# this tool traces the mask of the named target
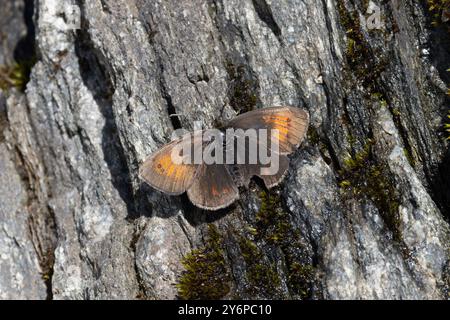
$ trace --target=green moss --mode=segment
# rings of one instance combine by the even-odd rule
[[[35,63],[35,58],[29,59],[31,60],[17,62],[12,65],[8,66],[0,66],[0,90],[6,91],[12,88],[17,88],[22,91],[24,91],[27,83],[28,83],[31,69]]]
[[[255,242],[240,235],[239,241],[239,245],[242,256],[246,265],[246,276],[249,283],[247,290],[249,294],[270,297],[279,297],[281,281],[279,277],[275,264],[269,262],[264,260],[264,255],[258,247]],[[271,244],[277,244],[284,236],[281,229],[285,222],[278,219],[283,214],[279,204],[280,200],[278,196],[270,194],[266,192],[261,192],[261,199],[262,201],[260,209],[256,215],[256,225],[253,227],[248,227],[255,239],[260,240],[264,239]],[[269,225],[273,227],[269,231]]]
[[[347,64],[346,69],[347,73],[353,75],[357,81],[361,82],[362,86],[366,88],[370,94],[377,92],[377,81],[384,70],[386,65],[386,60],[382,59],[377,60],[376,56],[365,39],[361,28],[359,15],[357,11],[349,12],[345,6],[344,0],[337,0],[337,7],[341,24],[345,31],[346,29],[347,43],[347,48],[345,54]]]
[[[256,228],[248,226],[247,228],[246,228],[249,233],[254,236],[257,236],[258,234],[258,230]]]
[[[396,117],[400,117],[401,115],[401,113],[398,108],[393,108],[392,110],[392,114]]]
[[[182,261],[185,271],[183,272],[177,285],[179,297],[186,300],[205,299],[221,299],[229,293],[230,289],[229,283],[230,281],[230,274],[226,264],[222,247],[222,238],[216,227],[212,224],[208,225],[207,241],[205,246],[201,248],[193,250],[184,257]]]
[[[231,84],[229,90],[230,104],[234,109],[240,113],[244,113],[255,109],[258,99],[256,94],[258,86],[256,82],[250,77],[246,75],[245,70],[243,65],[239,65],[237,66],[231,62],[227,62],[226,67],[227,72],[230,79]]]
[[[287,283],[289,288],[292,293],[302,299],[310,298],[312,294],[312,286],[315,280],[315,268],[311,265],[303,263],[309,258],[302,256],[301,252],[302,245],[299,232],[293,229],[289,214],[283,209],[280,196],[272,192],[262,191],[260,194],[261,204],[260,208],[256,215],[256,228],[257,232],[255,238],[258,241],[264,241],[268,244],[273,247],[279,248],[283,254],[287,271]],[[250,258],[258,260],[258,254],[253,254]],[[246,247],[250,250],[253,246],[249,242]],[[262,271],[259,267],[256,271]],[[248,250],[245,252],[252,252]]]
[[[307,138],[313,146],[314,145],[318,145],[321,141],[321,139],[317,131],[313,126],[309,126],[307,133]]]
[[[435,26],[439,25],[441,22],[442,11],[449,11],[450,9],[450,0],[426,0],[427,6],[428,4],[428,9],[430,12],[432,16],[432,25]]]
[[[315,279],[315,268],[311,265],[305,265],[295,262],[293,262],[289,270],[289,282],[293,288],[296,293],[303,297],[309,297],[311,288],[313,286]]]
[[[239,246],[246,265],[246,276],[249,283],[247,290],[251,295],[261,295],[269,297],[275,297],[279,296],[281,282],[275,265],[267,262],[263,261],[263,254],[253,242],[243,237],[241,237],[239,241]]]
[[[258,235],[266,240],[270,244],[275,245],[279,245],[283,243],[289,235],[289,232],[291,227],[289,222],[287,213],[282,209],[280,196],[264,191],[260,193],[261,203],[260,209],[256,215],[256,223]]]
[[[346,8],[343,0],[338,0],[337,3],[338,10],[341,24],[346,31],[347,39],[347,47],[346,54],[347,62],[352,65],[357,64],[361,64],[362,61],[367,54],[367,47],[365,46],[365,42],[364,37],[361,30],[360,21],[357,12],[349,12]]]
[[[393,233],[395,240],[401,241],[401,234],[399,230],[400,219],[399,214],[399,198],[390,173],[386,167],[378,163],[374,156],[373,149],[374,141],[369,139],[362,149],[362,150],[343,160],[342,168],[339,172],[339,184],[342,189],[352,194],[352,197],[366,197],[372,201],[379,210],[387,226]]]
[[[329,156],[329,152],[326,140],[321,137],[318,132],[313,126],[309,126],[307,133],[307,138],[310,143],[314,146],[317,146],[322,157],[326,163],[330,165],[332,163],[332,159]]]
[[[347,139],[348,142],[350,146],[354,146],[357,142],[357,138],[353,135],[352,134],[348,134]]]
[[[407,148],[403,148],[403,152],[409,163],[412,167],[415,167],[416,164],[414,158],[411,153]]]

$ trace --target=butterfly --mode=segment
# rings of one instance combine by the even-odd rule
[[[254,176],[260,177],[269,189],[279,184],[283,179],[289,167],[289,160],[288,155],[292,153],[298,148],[305,137],[309,123],[309,113],[301,108],[284,107],[271,107],[254,110],[240,115],[231,120],[222,128],[221,133],[233,129],[237,138],[230,142],[228,138],[218,144],[224,144],[225,151],[237,146],[235,142],[245,130],[253,129],[258,130],[263,129],[275,132],[276,140],[276,150],[270,154],[277,155],[278,169],[275,173],[263,174],[267,164],[263,164],[259,159],[255,162],[248,162],[249,155],[248,146],[257,145],[259,150],[266,149],[273,144],[269,138],[260,136],[248,136],[245,144],[237,147],[233,160],[237,160],[239,154],[244,155],[241,160],[230,163],[210,163],[190,161],[175,161],[173,155],[175,150],[191,150],[198,148],[209,150],[214,146],[214,142],[205,138],[202,129],[178,138],[163,146],[147,158],[140,167],[139,174],[143,180],[155,189],[170,195],[179,195],[186,192],[189,199],[194,205],[200,208],[212,211],[222,209],[229,206],[239,198],[239,192],[238,187],[243,186],[247,187]]]

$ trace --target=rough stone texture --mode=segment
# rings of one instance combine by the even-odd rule
[[[4,143],[0,143],[0,176],[2,183],[0,187],[0,191],[2,195],[0,205],[0,219],[1,223],[0,234],[0,299],[44,299],[46,296],[46,288],[44,283],[40,274],[41,270],[35,249],[28,235],[28,213],[26,209],[27,194],[13,160]]]
[[[2,1],[2,18],[0,34],[0,65],[8,64],[12,62],[14,58],[14,53],[18,40],[25,37],[27,31],[24,22],[24,12],[25,6],[23,1]]]
[[[150,1],[85,0],[77,1],[36,0],[33,5],[37,60],[24,94],[13,89],[0,93],[1,119],[1,178],[10,183],[0,191],[0,296],[5,298],[112,299],[129,298],[172,299],[178,296],[176,285],[185,269],[180,260],[192,250],[209,244],[208,224],[215,223],[220,234],[230,289],[222,298],[403,299],[448,299],[449,208],[450,200],[449,150],[442,129],[448,103],[446,95],[449,41],[439,41],[443,26],[432,29],[425,4],[393,0],[383,5],[384,29],[368,31],[360,21],[365,15],[367,1],[319,0],[242,1],[234,0]],[[291,167],[285,182],[271,194],[279,200],[268,206],[257,183],[242,192],[241,200],[229,209],[213,213],[194,208],[184,197],[168,197],[153,190],[138,179],[138,166],[147,155],[169,140],[172,130],[180,127],[191,129],[195,120],[209,127],[247,109],[283,104],[303,107],[311,113],[311,129],[301,149],[292,156]],[[252,243],[254,262],[247,258],[244,243]],[[81,13],[80,30],[71,30],[77,11]],[[264,215],[270,215],[269,223],[264,224]]]

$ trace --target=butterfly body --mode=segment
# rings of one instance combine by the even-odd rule
[[[280,183],[288,170],[289,162],[287,155],[295,151],[304,139],[309,123],[309,116],[307,112],[299,108],[287,107],[271,107],[247,112],[233,119],[220,131],[207,135],[201,130],[188,134],[169,143],[149,156],[140,167],[140,177],[154,188],[170,195],[178,195],[186,192],[191,202],[198,207],[208,210],[216,210],[224,208],[230,205],[239,198],[238,186],[248,186],[252,177],[257,176],[263,180],[268,189]],[[196,156],[205,154],[210,156],[201,161],[195,161]],[[270,162],[263,161],[264,151]],[[181,155],[178,161],[174,161],[174,155]],[[267,130],[270,134],[262,135],[258,133]],[[257,129],[257,134],[250,134]],[[277,169],[272,173],[273,166]]]

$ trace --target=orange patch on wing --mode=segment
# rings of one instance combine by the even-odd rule
[[[268,123],[278,122],[282,123],[286,123],[290,121],[290,118],[286,116],[281,116],[272,115],[268,116],[265,116],[264,115],[263,120]]]
[[[287,117],[273,117],[271,118],[273,122],[282,123],[287,123],[289,122],[289,118]]]
[[[212,186],[211,188],[211,192],[213,196],[218,196],[219,194],[219,193],[215,186]]]
[[[167,177],[172,177],[174,174],[177,175],[177,170],[180,166],[175,165],[172,160],[171,155],[169,152],[168,154],[164,154],[160,156],[157,160],[157,169],[160,174]]]
[[[286,138],[289,131],[289,119],[288,117],[276,116],[265,116],[267,117],[263,117],[263,121],[269,125],[269,127],[279,130],[280,136],[286,136]]]
[[[287,135],[289,131],[289,128],[285,126],[276,126],[272,129],[277,129],[280,133],[282,135]]]
[[[277,140],[282,143],[287,141],[288,139],[288,132],[289,132],[288,128],[282,127],[276,127],[272,129],[276,129],[278,131],[273,131],[273,133],[272,133]]]
[[[171,154],[169,153],[170,154],[165,154],[163,155],[157,160],[158,164],[158,168],[163,169],[166,171],[172,166],[173,166],[173,163],[171,158]]]

